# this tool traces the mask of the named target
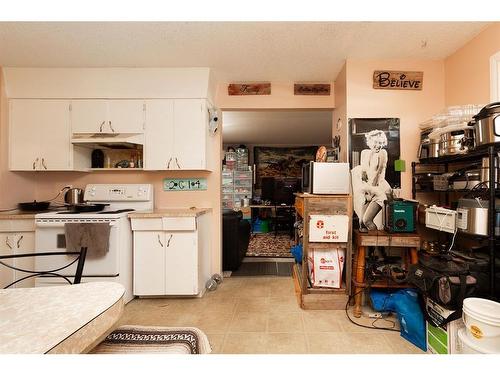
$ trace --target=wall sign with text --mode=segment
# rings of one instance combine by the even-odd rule
[[[206,178],[201,178],[179,179],[171,179],[165,178],[163,181],[163,191],[188,191],[207,190],[207,182]]]
[[[373,89],[408,90],[422,90],[423,84],[423,72],[388,71],[378,70],[373,72]]]
[[[330,84],[307,84],[297,83],[299,84],[294,84],[294,95],[322,95],[329,96],[330,94]]]
[[[271,83],[244,83],[242,84],[228,84],[228,95],[232,96],[237,95],[271,95]]]

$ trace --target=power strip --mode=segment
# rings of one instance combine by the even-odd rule
[[[382,314],[380,313],[369,313],[368,316],[370,318],[376,319],[381,318],[382,318]]]

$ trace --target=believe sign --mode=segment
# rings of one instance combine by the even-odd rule
[[[373,76],[373,88],[376,89],[408,90],[422,90],[423,84],[423,72],[415,72],[393,71],[374,71]]]

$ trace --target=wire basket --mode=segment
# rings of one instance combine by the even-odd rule
[[[449,190],[450,183],[449,182],[449,175],[445,174],[440,174],[442,175],[437,175],[433,176],[433,186],[434,190],[442,191],[446,191]]]

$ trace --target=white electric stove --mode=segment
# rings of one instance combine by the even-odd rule
[[[35,246],[37,252],[64,251],[66,248],[64,223],[108,223],[111,227],[109,242],[109,251],[103,256],[96,257],[92,255],[90,249],[86,258],[83,271],[82,282],[97,281],[116,281],[126,288],[125,303],[133,298],[132,290],[133,270],[132,258],[133,250],[132,230],[127,216],[130,211],[152,211],[154,206],[153,193],[153,186],[149,184],[87,184],[84,193],[84,199],[87,204],[106,204],[102,210],[97,212],[75,212],[70,210],[49,212],[36,215]],[[53,256],[51,257],[37,257],[36,262],[36,270],[42,270],[55,269],[67,264],[74,258],[70,256]],[[45,277],[36,279],[36,286],[46,286],[66,283],[63,278],[49,277]],[[76,269],[76,264],[58,272],[64,276],[73,276]]]

